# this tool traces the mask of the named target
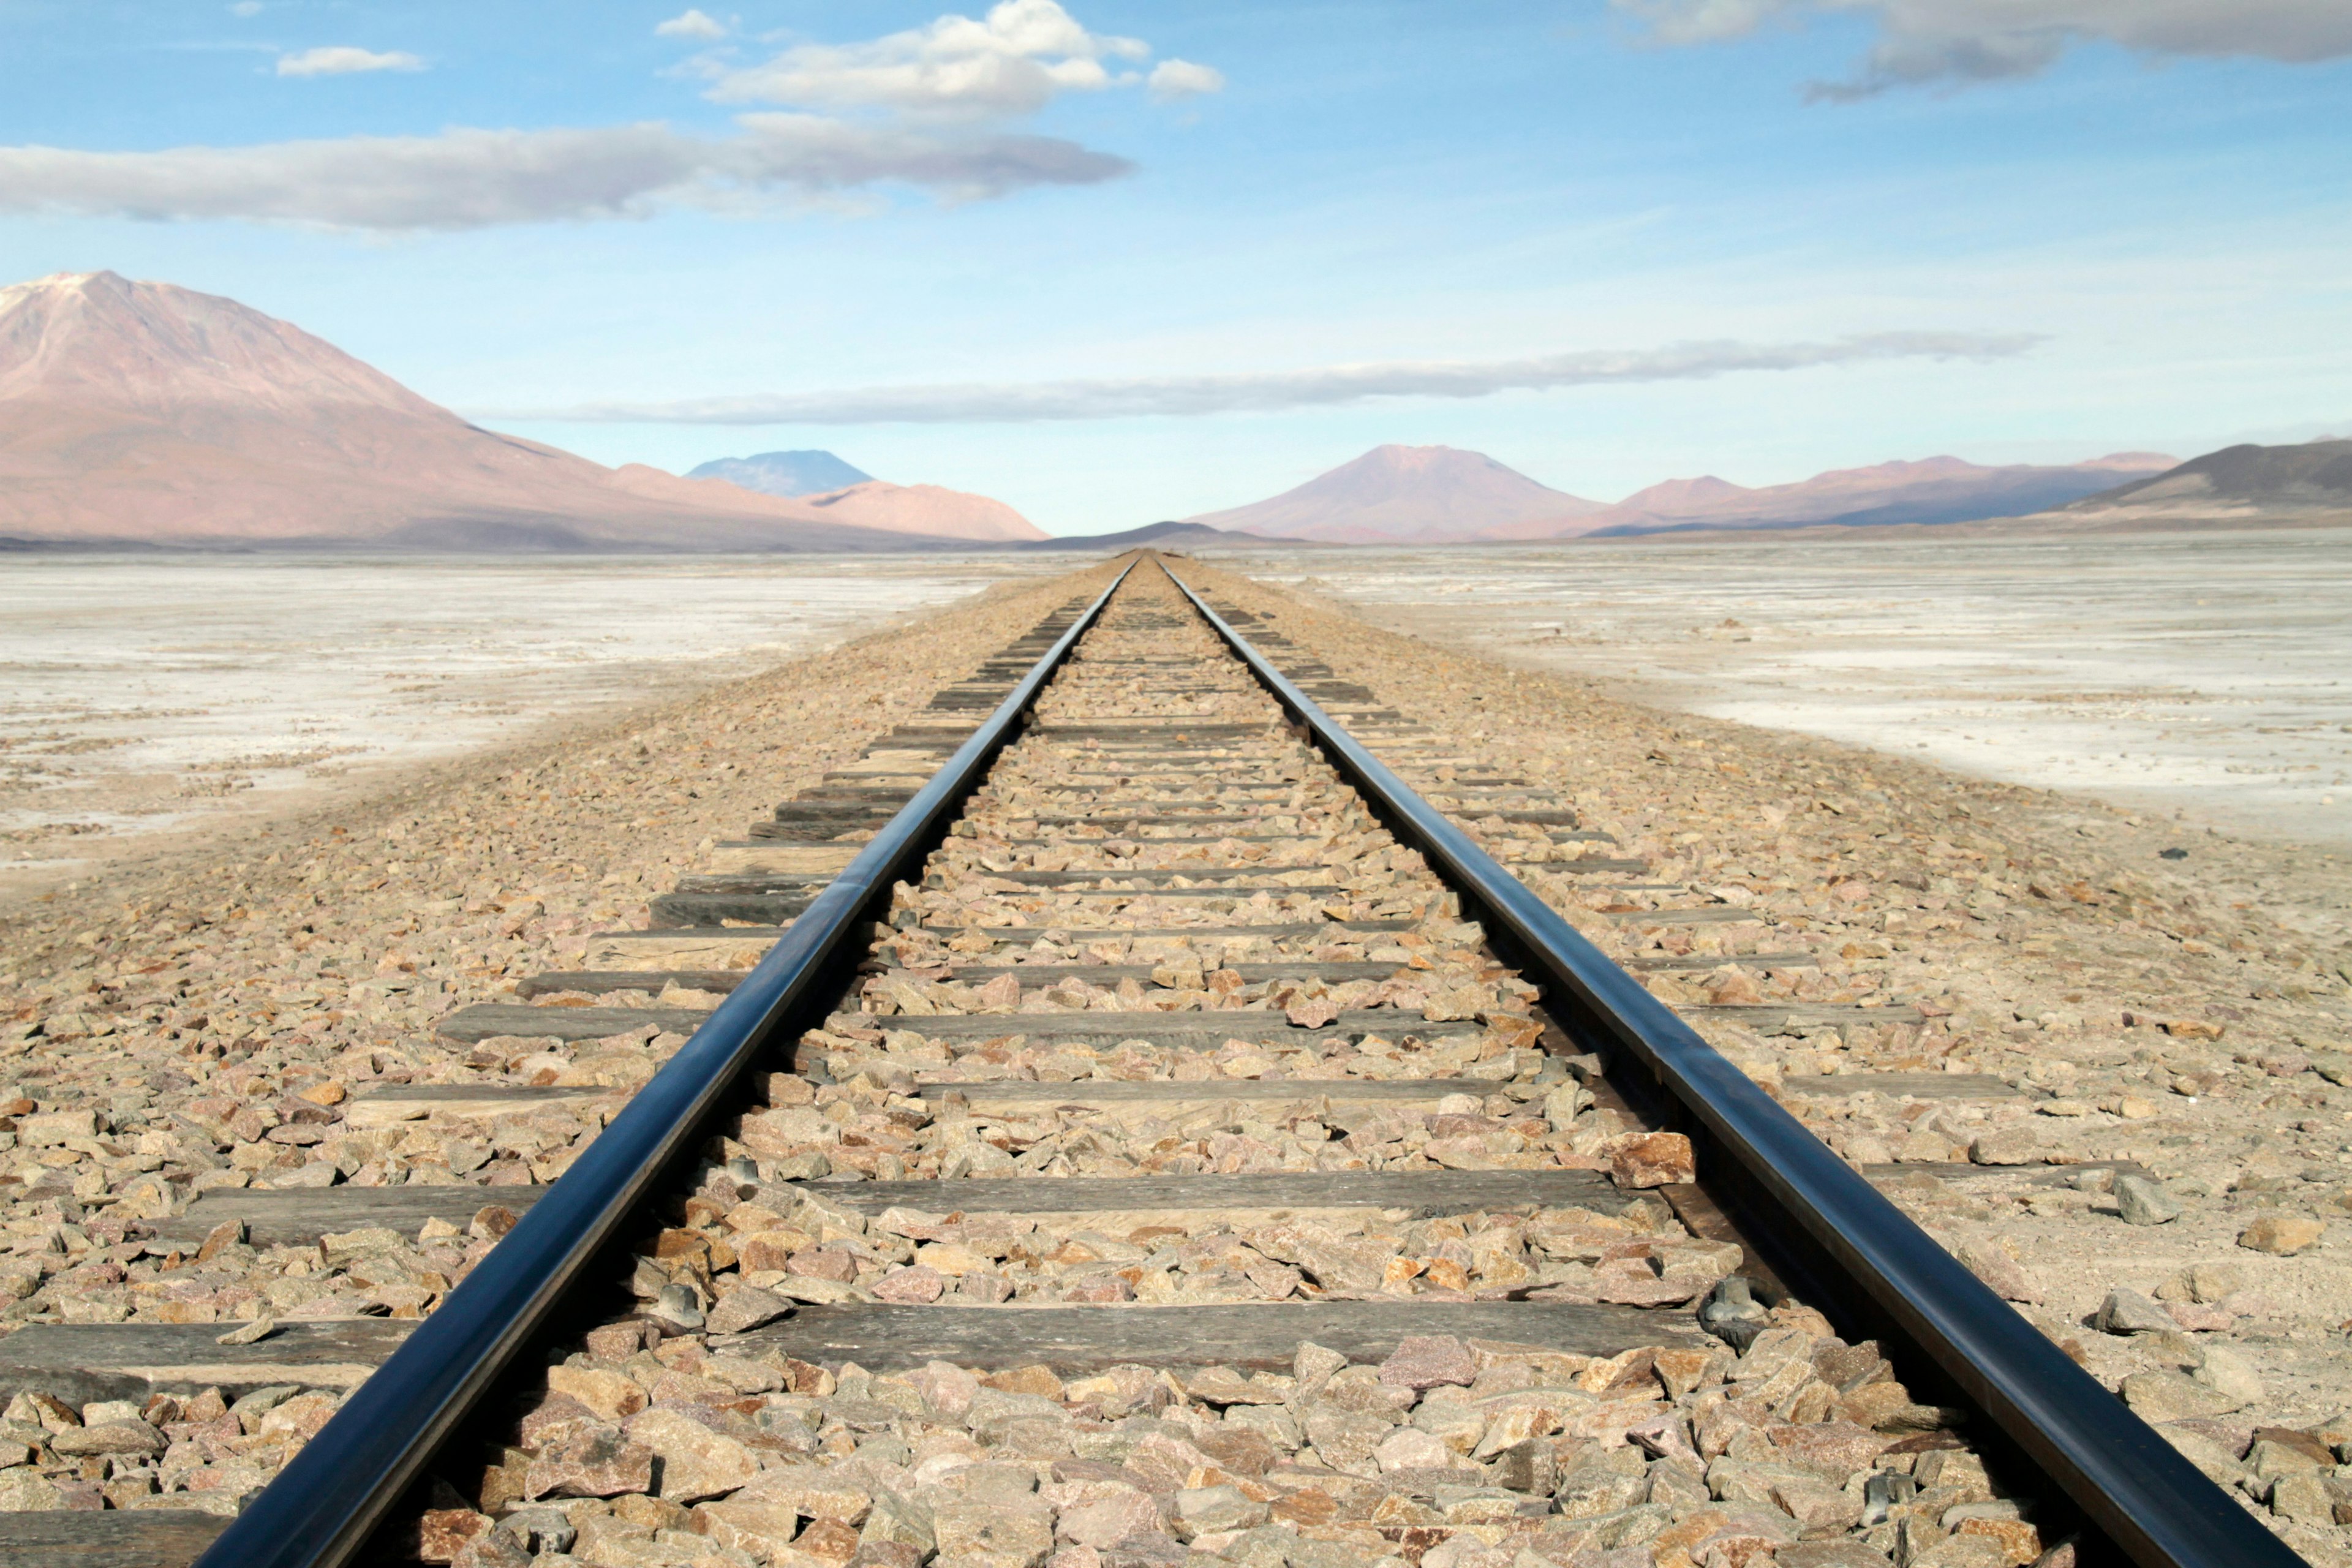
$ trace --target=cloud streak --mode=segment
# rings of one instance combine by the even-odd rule
[[[1506,361],[1416,361],[1341,365],[1291,371],[1153,377],[1083,379],[1024,384],[919,385],[643,403],[610,403],[484,413],[484,418],[594,423],[658,423],[730,426],[1024,423],[1265,412],[1352,404],[1382,397],[1478,398],[1507,391],[1706,379],[1733,373],[1786,371],[1918,358],[1989,360],[2016,356],[2043,340],[2037,335],[1910,331],[1858,335],[1829,342],[1765,344],[1707,341],[1639,351],[1582,351]]]
[[[2261,58],[2291,65],[2352,57],[2352,7],[2340,0],[1611,0],[1615,8],[1641,19],[1656,43],[1694,46],[1740,37],[1776,19],[1798,19],[1810,15],[1856,14],[1875,19],[1879,35],[1850,79],[1810,85],[1807,95],[1818,100],[1851,101],[1898,87],[1935,84],[1960,85],[2032,76],[2047,68],[2070,47],[2100,41],[2153,56]]]
[[[299,78],[388,71],[414,72],[425,69],[425,61],[416,55],[404,51],[374,51],[351,46],[326,46],[281,56],[276,63],[276,75]]]
[[[677,207],[735,211],[885,184],[909,184],[947,200],[981,199],[1037,185],[1097,184],[1129,172],[1126,161],[1054,138],[1006,135],[940,139],[781,112],[741,116],[738,136],[708,139],[684,135],[660,123],[530,132],[457,128],[430,137],[368,137],[132,153],[100,153],[33,146],[0,147],[0,211],[166,220],[234,219],[382,232],[457,230],[510,224],[646,217]]]

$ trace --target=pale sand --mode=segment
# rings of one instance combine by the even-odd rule
[[[1326,593],[1387,626],[1525,667],[1585,677],[1634,700],[1902,753],[1968,774],[2092,796],[2134,811],[2281,844],[2352,847],[2352,528],[2050,538],[1966,536],[1650,539],[1542,547],[1256,553],[1245,569]]]
[[[382,790],[391,773],[756,671],[941,606],[1000,581],[1068,568],[1061,559],[992,554],[950,557],[394,558],[38,554],[0,557],[0,894],[67,883],[125,855],[157,853],[248,823]]]

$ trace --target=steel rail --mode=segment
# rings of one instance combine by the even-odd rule
[[[1172,582],[1359,790],[1376,802],[1456,890],[1473,896],[1552,984],[1548,1005],[1570,1002],[1590,1032],[1633,1055],[1762,1194],[1831,1260],[2126,1558],[2147,1568],[2296,1568],[2302,1559],[1934,1241],[1688,1026],[1339,726],[1161,561]]]
[[[975,789],[1043,688],[1133,568],[1130,562],[932,777],[797,919],[761,962],[534,1205],[198,1559],[196,1568],[338,1568],[362,1552],[376,1527],[614,1237],[755,1060],[794,1029],[806,1005],[831,1001],[821,986],[871,904],[900,879]]]

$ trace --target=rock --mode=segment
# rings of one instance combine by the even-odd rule
[[[934,1361],[908,1376],[928,1407],[944,1419],[954,1420],[966,1415],[980,1386],[978,1378],[968,1371],[947,1363]]]
[[[2210,1417],[2239,1409],[2241,1402],[2181,1373],[2163,1368],[2135,1373],[2124,1378],[2119,1388],[2128,1406],[2141,1418],[2153,1424],[2195,1417]]]
[[[2325,1234],[2326,1225],[2313,1217],[2292,1215],[2265,1215],[2253,1221],[2239,1235],[2238,1245],[2252,1250],[2277,1255],[2294,1255],[2316,1244]]]
[[[510,1531],[503,1527],[483,1531],[460,1543],[447,1560],[452,1568],[531,1568],[534,1554]]]
[[[0,1512],[43,1511],[63,1509],[67,1506],[64,1497],[38,1470],[29,1466],[21,1465],[0,1469]]]
[[[694,1527],[719,1547],[749,1552],[758,1558],[780,1558],[797,1535],[800,1515],[789,1507],[762,1503],[748,1503],[730,1500],[701,1503],[693,1510]]]
[[[2020,1264],[2004,1249],[1991,1241],[1973,1241],[1963,1246],[1958,1253],[1959,1260],[1990,1289],[2005,1300],[2037,1303],[2042,1298]]]
[[[1138,1489],[1130,1489],[1062,1510],[1056,1521],[1056,1538],[1096,1549],[1113,1546],[1130,1536],[1158,1531],[1160,1525],[1160,1509],[1149,1494]]]
[[[932,1510],[919,1500],[884,1487],[874,1491],[872,1504],[860,1533],[862,1548],[886,1542],[906,1547],[918,1553],[918,1560],[929,1556],[937,1544]]]
[[[803,1518],[834,1520],[852,1528],[863,1524],[874,1507],[874,1494],[844,1477],[830,1475],[813,1467],[794,1466],[766,1471],[739,1492],[734,1500],[767,1503],[794,1508]]]
[[[706,1329],[712,1334],[731,1334],[744,1332],[793,1312],[794,1306],[790,1300],[756,1286],[740,1286],[720,1300],[706,1317]]]
[[[1733,1274],[1717,1282],[1696,1312],[1700,1326],[1742,1353],[1770,1324],[1766,1309],[1753,1299],[1751,1281],[1743,1275]]]
[[[2257,1368],[2239,1353],[2224,1346],[2209,1345],[2204,1348],[2202,1363],[2191,1375],[2198,1382],[2237,1402],[2239,1406],[2259,1403],[2263,1398],[2263,1382]]]
[[[255,1343],[267,1338],[275,1331],[278,1326],[274,1317],[265,1314],[215,1337],[217,1344],[233,1346]]]
[[[1232,1484],[1190,1489],[1178,1492],[1173,1500],[1174,1531],[1180,1539],[1190,1540],[1205,1534],[1248,1529],[1265,1521],[1268,1516],[1267,1505],[1251,1499]]]
[[[120,1458],[135,1455],[161,1455],[169,1445],[163,1435],[142,1420],[126,1420],[68,1429],[50,1437],[50,1447],[60,1455],[80,1458],[99,1457]]]
[[[680,1334],[697,1332],[704,1328],[706,1321],[694,1288],[681,1282],[664,1286],[654,1301],[646,1310],[646,1316],[669,1332]]]
[[[488,1516],[467,1507],[425,1510],[416,1520],[416,1558],[428,1563],[446,1563],[454,1561],[463,1546],[489,1531],[493,1522]]]
[[[1054,1538],[1050,1510],[1042,1504],[1022,1505],[961,1502],[939,1507],[934,1513],[935,1545],[941,1568],[1039,1568],[1054,1550]]]
[[[2178,1323],[2160,1304],[2139,1291],[2119,1287],[2110,1292],[2095,1317],[2094,1326],[2109,1334],[2128,1335],[2177,1331]]]
[[[931,1268],[919,1265],[892,1270],[873,1285],[872,1293],[877,1300],[901,1304],[928,1304],[937,1301],[946,1291],[948,1278]]]
[[[655,1456],[651,1449],[625,1438],[618,1429],[602,1428],[577,1435],[533,1458],[526,1472],[525,1489],[527,1497],[608,1497],[652,1489]]]
[[[1405,1336],[1400,1339],[1396,1351],[1380,1366],[1379,1377],[1381,1384],[1421,1390],[1445,1385],[1468,1386],[1477,1379],[1476,1359],[1462,1342],[1451,1336]]]
[[[573,1366],[560,1364],[549,1367],[546,1381],[551,1393],[572,1398],[606,1423],[617,1424],[646,1407],[648,1401],[642,1386],[625,1373],[606,1368]]]
[[[2217,1303],[2246,1288],[2246,1268],[2232,1259],[2195,1263],[2158,1287],[2155,1293],[2158,1300],[2169,1302]]]
[[[2020,1127],[1990,1130],[1975,1137],[1969,1144],[1969,1157],[1974,1163],[1990,1166],[2015,1166],[2043,1162],[2044,1153],[2035,1135],[2029,1130]]]
[[[657,1495],[674,1502],[689,1503],[734,1492],[761,1473],[758,1459],[749,1447],[706,1426],[680,1411],[658,1405],[631,1417],[623,1428],[627,1436],[651,1449],[661,1459]]]
[[[2138,1176],[2123,1175],[2116,1177],[2114,1191],[2122,1217],[2126,1223],[2137,1226],[2154,1226],[2168,1223],[2179,1217],[2184,1210],[2182,1205],[2158,1184]]]
[[[1454,1464],[1454,1451],[1441,1437],[1426,1431],[1409,1426],[1398,1428],[1377,1445],[1372,1457],[1383,1473],[1405,1469],[1443,1468]]]
[[[2273,1514],[2304,1524],[2324,1527],[2335,1523],[2335,1497],[2324,1480],[2314,1473],[2282,1474],[2270,1483],[2268,1500]]]
[[[1612,1179],[1622,1189],[1645,1189],[1696,1181],[1695,1158],[1690,1140],[1681,1133],[1654,1132],[1613,1140],[1606,1148]]]

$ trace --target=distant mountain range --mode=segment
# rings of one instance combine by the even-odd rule
[[[910,502],[888,487],[856,486],[828,508],[633,465],[612,470],[553,447],[479,428],[312,335],[229,300],[104,272],[58,275],[0,289],[0,545],[154,544],[186,547],[801,551],[857,551],[963,545],[977,538],[1043,537],[1000,503],[926,488]]]
[[[1550,489],[1481,454],[1444,447],[1384,446],[1270,500],[1187,520],[1254,533],[1277,532],[1328,542],[1437,544],[1650,533],[1688,530],[1954,522],[2040,511],[2169,469],[2178,460],[2162,455],[2127,452],[2069,466],[1982,466],[1947,457],[1825,472],[1801,482],[1751,489],[1712,476],[1665,481],[1611,505]]]
[[[874,476],[858,469],[827,450],[775,451],[740,458],[728,458],[705,462],[688,471],[687,478],[694,479],[719,479],[761,493],[794,498],[830,492],[872,480]]]
[[[2352,439],[2326,438],[2292,446],[2236,445],[2205,455],[2150,477],[2137,479],[2074,501],[2064,509],[2068,514],[2103,521],[2218,520],[2233,519],[2255,521],[2315,512],[2352,514]]]

